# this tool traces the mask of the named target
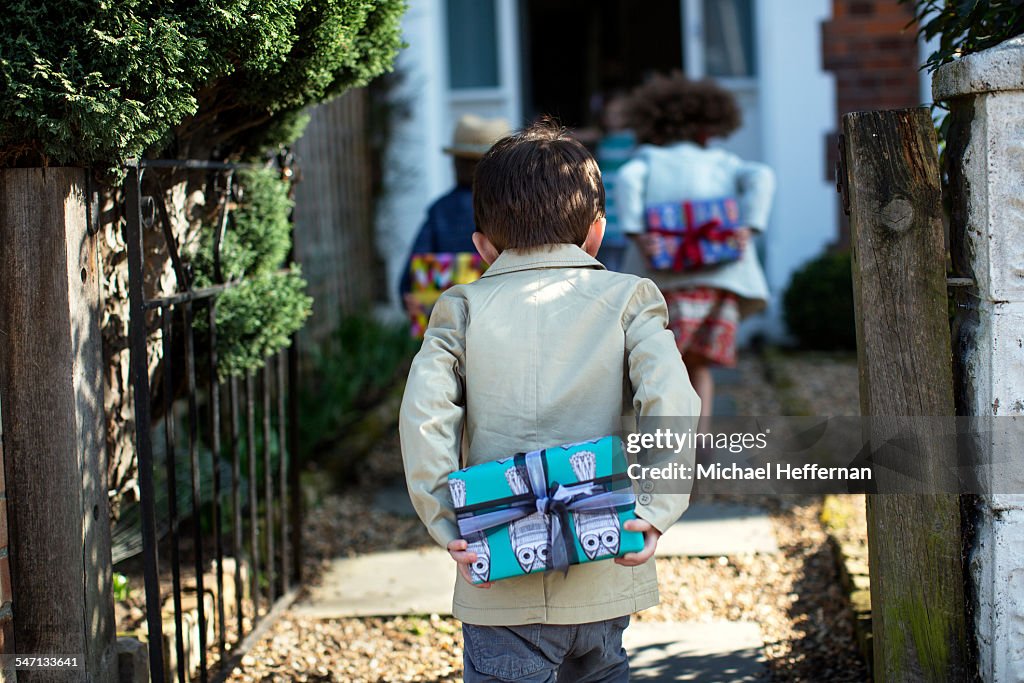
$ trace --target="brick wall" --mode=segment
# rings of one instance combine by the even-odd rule
[[[915,26],[907,26],[914,16],[912,6],[892,0],[832,0],[832,18],[822,24],[822,44],[823,68],[834,73],[836,86],[836,132],[843,114],[856,111],[907,108],[920,104],[920,58]],[[837,150],[837,133],[833,132],[827,145],[828,155],[826,166],[829,180],[833,180]],[[839,247],[850,243],[848,221],[841,211]]]

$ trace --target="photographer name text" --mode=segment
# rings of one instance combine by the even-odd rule
[[[627,474],[633,480],[830,480],[871,480],[873,471],[867,467],[825,467],[812,462],[800,465],[785,463],[768,464],[756,467],[714,463],[693,466],[677,463],[671,463],[658,467],[649,467],[635,463],[628,465]]]

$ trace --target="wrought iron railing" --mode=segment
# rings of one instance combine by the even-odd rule
[[[232,173],[242,165],[195,161],[159,160],[130,165],[125,183],[126,232],[130,309],[129,339],[139,475],[145,605],[152,682],[163,683],[171,670],[179,680],[210,680],[208,631],[212,622],[220,662],[218,678],[226,677],[262,620],[292,598],[301,573],[300,514],[295,457],[297,375],[295,345],[269,358],[261,371],[224,380],[218,373],[216,311],[218,295],[239,283],[226,283],[194,289],[180,256],[162,196],[143,197],[141,180],[147,168],[168,168],[215,172],[227,180],[223,189],[220,226],[214,240],[214,264],[219,272],[219,250],[227,220]],[[143,234],[146,229],[161,230],[175,272],[177,291],[165,297],[145,298]],[[187,638],[183,621],[182,528],[190,525],[198,627],[198,672],[185,671],[196,653],[186,653]],[[167,575],[157,548],[164,548],[168,555],[173,606],[174,666],[169,666],[164,648],[164,620],[160,581]],[[158,524],[154,448],[154,405],[162,412],[163,476],[167,490],[166,523]],[[148,341],[156,333],[162,337],[161,396],[153,396]],[[179,509],[178,454],[187,450],[191,509]],[[208,558],[213,560],[213,614],[207,614],[205,578]],[[225,558],[234,558],[233,605],[225,599]],[[203,478],[199,450],[208,449],[212,463],[208,482]],[[206,328],[200,340],[205,347],[198,355],[195,316],[205,316]],[[186,442],[179,444],[178,406],[183,407]],[[243,585],[242,563],[248,568],[248,586]],[[235,610],[231,634],[227,609]],[[196,361],[206,364],[204,382]],[[225,498],[231,510],[223,510]]]

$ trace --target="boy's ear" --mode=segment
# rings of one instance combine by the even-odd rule
[[[473,243],[482,259],[490,266],[497,258],[500,252],[494,246],[487,236],[479,231],[477,231],[472,234]]]
[[[586,253],[595,258],[602,243],[605,232],[606,224],[606,218],[600,215],[591,225],[588,231],[588,234],[582,246],[582,248]]]

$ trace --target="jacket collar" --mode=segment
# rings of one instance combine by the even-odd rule
[[[487,277],[525,270],[548,268],[577,267],[605,269],[603,265],[584,251],[578,246],[570,244],[549,245],[529,250],[505,249],[483,274],[482,277]]]

